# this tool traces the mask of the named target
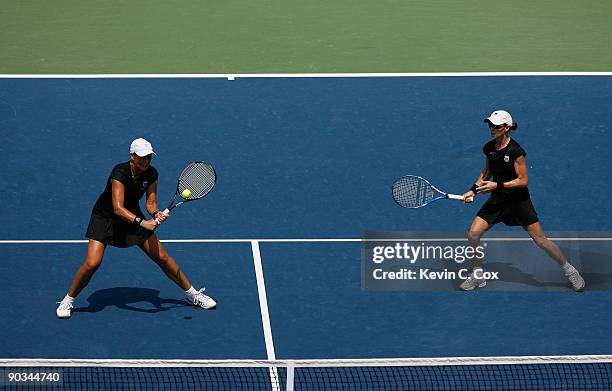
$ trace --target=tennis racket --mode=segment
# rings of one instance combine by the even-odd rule
[[[406,208],[419,208],[427,205],[433,202],[443,199],[463,200],[463,195],[449,194],[441,191],[432,185],[425,179],[421,177],[412,175],[408,175],[400,178],[392,185],[392,195],[395,202],[399,205]]]
[[[180,174],[178,179],[176,192],[168,206],[162,213],[168,217],[171,210],[184,203],[194,201],[203,198],[212,190],[216,183],[216,173],[212,165],[202,161],[195,161],[187,165]],[[189,190],[190,193],[188,197],[183,196],[184,190]],[[160,222],[156,219],[158,223]]]

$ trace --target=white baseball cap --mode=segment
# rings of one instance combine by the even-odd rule
[[[492,113],[489,117],[485,118],[485,122],[488,121],[492,123],[494,125],[499,125],[506,124],[510,126],[514,125],[513,124],[513,120],[511,116],[507,111],[501,110],[497,110]]]
[[[143,157],[151,154],[155,154],[152,147],[151,143],[146,140],[142,138],[137,138],[131,143],[130,150],[130,154],[134,153],[141,157]]]

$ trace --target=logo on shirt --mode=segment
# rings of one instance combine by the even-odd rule
[[[509,162],[510,158],[508,155],[505,155],[503,159],[505,163]]]
[[[141,190],[146,190],[149,184],[149,182],[145,180],[146,181],[143,181],[141,186]]]

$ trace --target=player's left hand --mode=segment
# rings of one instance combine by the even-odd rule
[[[168,217],[168,215],[165,215],[163,212],[159,211],[153,217],[154,221],[155,220],[160,224],[164,222]]]
[[[496,182],[488,181],[483,181],[480,187],[477,188],[477,193],[488,193],[496,189],[497,188],[497,184]]]

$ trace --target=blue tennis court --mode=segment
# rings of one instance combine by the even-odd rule
[[[535,284],[530,289],[510,291],[367,292],[362,289],[362,239],[366,231],[451,231],[464,235],[484,196],[471,205],[443,201],[417,210],[400,209],[391,199],[390,186],[397,177],[414,172],[452,192],[465,192],[483,166],[482,145],[490,138],[482,119],[497,107],[509,109],[520,125],[515,137],[527,151],[531,197],[547,232],[595,232],[599,237],[612,230],[611,215],[607,124],[612,105],[612,78],[605,76],[494,76],[486,77],[318,77],[224,78],[0,78],[0,129],[6,136],[1,148],[3,211],[0,215],[0,273],[4,282],[4,303],[0,308],[0,359],[215,360],[283,360],[612,355],[610,293],[608,289],[592,289],[578,294],[561,288],[551,292]],[[177,175],[186,162],[203,159],[216,165],[218,185],[206,199],[177,208],[157,233],[196,287],[204,286],[219,303],[217,310],[204,311],[185,305],[182,292],[138,249],[107,249],[103,265],[77,300],[71,320],[57,320],[54,313],[86,251],[84,234],[92,207],[115,163],[127,161],[130,142],[139,136],[151,141],[157,154],[152,163],[160,173],[158,193],[162,205],[172,196]],[[593,243],[582,242],[587,253],[609,256],[610,240]],[[603,283],[609,274],[597,274],[587,255],[579,261]],[[500,225],[486,235],[492,237],[509,229]],[[597,373],[610,375],[609,364]],[[588,191],[578,190],[586,183],[593,187]],[[542,263],[551,263],[542,252]]]

